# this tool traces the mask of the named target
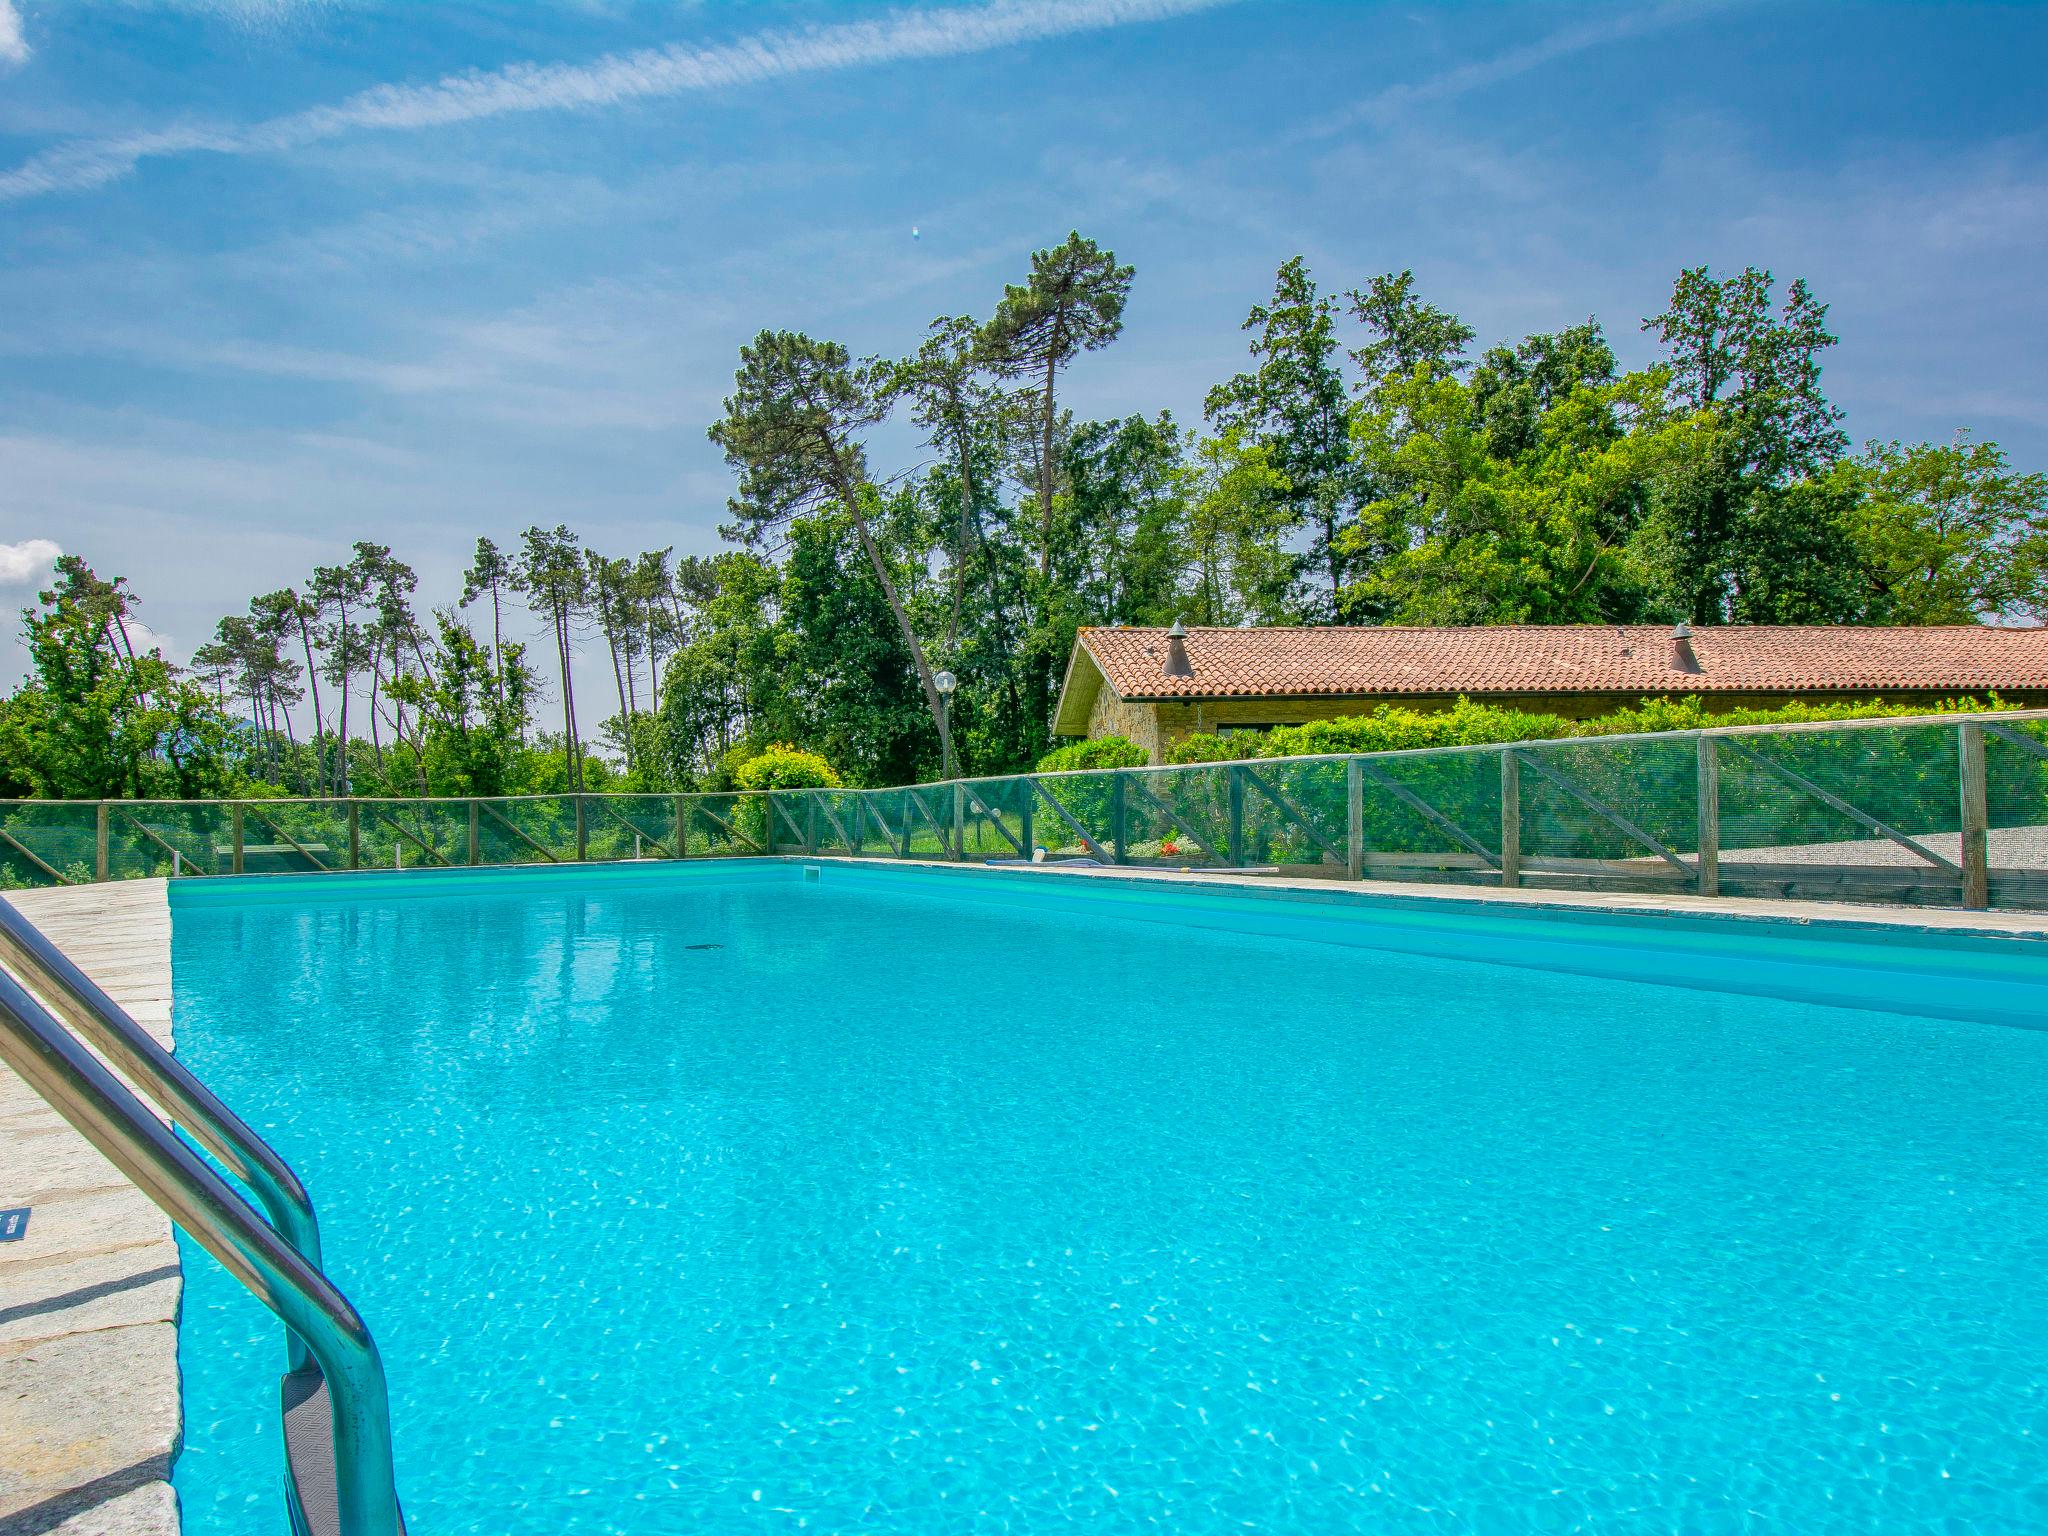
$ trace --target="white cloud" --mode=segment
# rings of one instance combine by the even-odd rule
[[[23,64],[30,54],[23,32],[20,16],[12,0],[0,0],[0,66],[13,66]]]
[[[159,652],[166,660],[175,661],[180,657],[175,643],[170,637],[155,630],[131,614],[122,621],[127,633],[127,642],[140,657],[152,651]]]
[[[30,587],[39,584],[54,567],[55,562],[63,552],[58,544],[48,539],[33,538],[14,543],[0,543],[0,590]]]
[[[378,86],[336,103],[239,128],[178,127],[120,138],[76,141],[45,152],[0,175],[0,202],[91,188],[122,178],[144,160],[200,152],[243,155],[287,152],[355,131],[416,131],[499,116],[546,111],[589,111],[635,101],[752,85],[783,78],[908,61],[950,57],[1177,16],[1213,7],[1230,0],[994,0],[980,6],[897,10],[871,20],[762,32],[724,45],[702,48],[679,44],[608,56],[587,64],[517,64],[493,71],[447,76],[430,85]]]

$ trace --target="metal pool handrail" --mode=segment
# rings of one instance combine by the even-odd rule
[[[307,1345],[326,1383],[331,1404],[336,1504],[340,1536],[404,1536],[394,1479],[386,1381],[377,1347],[360,1315],[314,1264],[283,1238],[218,1174],[146,1107],[12,976],[0,971],[0,1058]]]
[[[311,1266],[321,1264],[320,1231],[308,1191],[293,1170],[265,1141],[117,1004],[10,902],[0,897],[0,962],[30,984],[57,1015],[258,1196],[274,1227]],[[289,1368],[302,1369],[310,1358],[296,1332],[289,1332]]]

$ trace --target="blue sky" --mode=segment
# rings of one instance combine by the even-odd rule
[[[1206,385],[1242,365],[1242,317],[1296,252],[1332,290],[1403,266],[1490,341],[1599,316],[1629,362],[1650,356],[1636,328],[1684,264],[1763,265],[1814,284],[1842,338],[1826,374],[1854,437],[1944,438],[1962,426],[2003,442],[2022,468],[2048,468],[2048,312],[2039,259],[2048,242],[2047,11],[2020,5],[1202,3],[1198,0],[1014,0],[907,7],[843,3],[356,4],[346,0],[0,0],[0,606],[25,602],[47,540],[135,583],[148,621],[179,659],[254,593],[299,580],[361,536],[389,543],[421,570],[423,601],[447,601],[476,536],[566,520],[607,551],[713,549],[730,481],[706,436],[743,340],[764,325],[799,327],[869,352],[907,350],[934,315],[987,312],[1033,250],[1079,227],[1138,268],[1124,339],[1072,369],[1066,399],[1081,416],[1198,409]],[[875,455],[885,471],[915,459],[908,436],[884,434]],[[22,667],[10,635],[0,676]]]

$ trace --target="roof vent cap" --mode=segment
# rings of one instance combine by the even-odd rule
[[[1703,670],[1694,651],[1691,628],[1688,623],[1682,620],[1673,626],[1671,637],[1671,665],[1674,670],[1688,674],[1699,674]]]
[[[1177,616],[1167,634],[1168,650],[1162,669],[1163,675],[1170,677],[1193,677],[1194,671],[1186,647],[1186,629],[1181,617]]]

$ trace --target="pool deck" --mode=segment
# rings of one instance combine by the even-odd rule
[[[0,1208],[31,1207],[25,1237],[0,1246],[0,1536],[171,1536],[179,1530],[178,1505],[168,1477],[182,1432],[175,1336],[183,1279],[168,1218],[11,1073],[0,1069]],[[8,898],[161,1042],[171,1042],[170,921],[166,882],[160,879],[8,893]]]
[[[27,1205],[33,1210],[25,1238],[0,1251],[0,1536],[176,1536],[180,1514],[168,1477],[182,1434],[175,1333],[183,1281],[168,1219],[10,1073],[0,1073],[0,1209]],[[1203,874],[1170,869],[1010,866],[789,855],[796,863],[911,864],[961,873],[1236,886],[1270,895],[1297,892],[1323,900],[1371,897],[1406,904],[1448,903],[1645,915],[1711,915],[1761,921],[2048,939],[2048,912],[1988,912],[1829,903],[1337,880],[1270,874]],[[9,898],[162,1042],[172,1043],[170,912],[165,880],[134,880],[101,885],[8,893]]]

